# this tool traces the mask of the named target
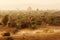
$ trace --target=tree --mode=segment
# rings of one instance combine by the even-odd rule
[[[37,21],[36,23],[37,25],[41,25],[42,23],[42,21]]]
[[[7,25],[8,19],[8,15],[5,15],[2,21],[4,26]]]
[[[53,25],[54,23],[54,17],[51,17],[48,23],[50,24],[48,25]]]

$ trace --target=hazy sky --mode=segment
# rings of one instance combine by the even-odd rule
[[[60,9],[60,0],[0,0],[0,9],[18,9],[16,8],[23,9],[27,9],[28,6],[30,6],[34,9],[38,8],[41,9]]]

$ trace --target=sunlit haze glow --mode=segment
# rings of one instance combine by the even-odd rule
[[[41,9],[59,9],[60,11],[60,0],[0,0],[0,9],[2,10],[15,9],[28,9],[26,8],[30,6],[34,9],[38,8]]]

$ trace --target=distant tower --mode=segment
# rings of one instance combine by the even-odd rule
[[[32,11],[32,7],[29,6],[27,9],[27,11]]]
[[[36,10],[37,11],[39,11],[38,7]]]
[[[38,11],[40,11],[37,7],[36,11],[39,15],[40,12]]]

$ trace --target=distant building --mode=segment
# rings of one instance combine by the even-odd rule
[[[32,11],[32,7],[29,6],[27,9],[27,11]]]

